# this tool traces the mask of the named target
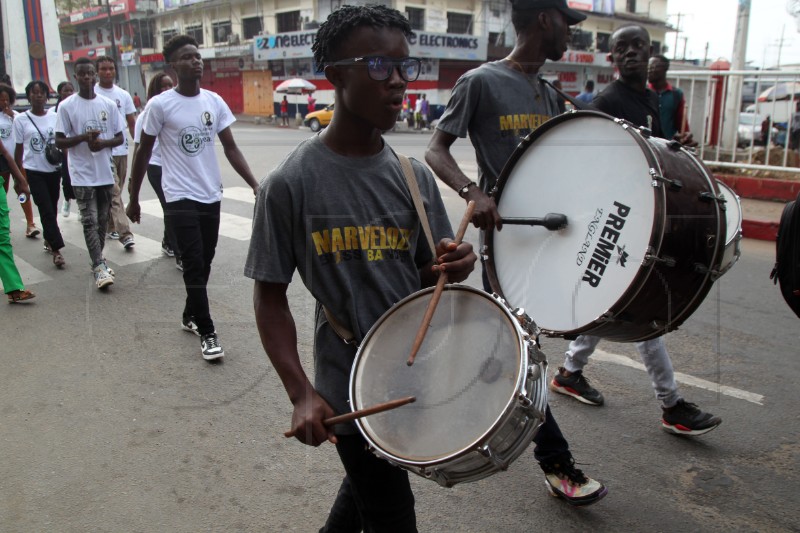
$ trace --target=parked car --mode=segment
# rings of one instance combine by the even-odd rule
[[[766,117],[750,112],[742,112],[739,116],[737,143],[738,147],[746,147],[751,144],[758,145],[763,145],[764,143],[761,137],[761,133],[762,123]],[[773,123],[771,135],[771,139],[775,142],[778,140],[779,130]]]
[[[333,116],[334,104],[330,104],[324,108],[307,114],[304,119],[303,124],[308,127],[314,132],[317,132],[321,129],[329,124]]]

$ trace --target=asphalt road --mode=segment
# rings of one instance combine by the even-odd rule
[[[250,281],[242,276],[252,204],[240,188],[244,184],[221,157],[227,197],[222,206],[226,214],[209,289],[212,312],[227,356],[223,364],[211,365],[201,360],[198,338],[179,329],[185,291],[171,260],[158,256],[162,222],[153,208],[135,229],[138,245],[127,255],[115,241],[106,244],[118,280],[107,294],[94,289],[75,214],[62,220],[67,238],[65,271],[56,271],[38,241],[25,240],[21,209],[11,205],[13,247],[26,280],[38,296],[31,305],[0,306],[3,338],[0,351],[0,531],[118,532],[135,531],[316,531],[324,521],[344,472],[331,445],[310,448],[282,437],[290,416],[290,404],[261,347],[253,319]],[[700,438],[677,438],[660,430],[658,405],[633,345],[604,342],[586,372],[607,399],[605,407],[589,407],[562,396],[552,397],[552,407],[583,470],[609,486],[608,498],[590,508],[574,509],[549,496],[530,449],[505,472],[478,482],[447,489],[413,476],[420,531],[454,532],[613,531],[798,531],[800,428],[795,383],[798,377],[797,321],[768,278],[774,257],[772,242],[744,241],[742,259],[716,284],[697,312],[666,340],[685,396],[725,420],[720,428]],[[263,176],[310,132],[241,124],[234,126],[235,136],[257,177]],[[313,303],[297,277],[290,290],[302,357],[311,369]],[[391,134],[386,137],[398,151],[421,158],[428,134]],[[455,157],[475,174],[474,153],[466,140],[454,145]],[[553,369],[562,362],[565,340],[543,339]],[[459,221],[465,205],[452,191],[443,191],[453,222]],[[466,238],[477,243],[477,233],[471,228]],[[146,185],[143,200],[156,199]],[[468,283],[479,286],[477,272]]]

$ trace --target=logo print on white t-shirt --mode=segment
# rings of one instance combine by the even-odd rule
[[[200,154],[203,150],[206,143],[211,141],[210,137],[200,129],[194,126],[190,126],[183,129],[180,133],[180,137],[179,146],[183,153],[190,157],[194,157]]]
[[[33,152],[37,153],[41,153],[44,151],[45,141],[38,133],[31,136],[30,143],[30,147]]]
[[[11,138],[10,137],[12,132],[12,128],[10,126],[8,127],[0,127],[0,138],[5,139]]]
[[[214,115],[210,112],[205,110],[202,114],[201,119],[203,125],[207,127],[210,127],[214,125],[215,119]]]
[[[93,131],[97,131],[104,132],[107,130],[105,121],[102,123],[92,119],[86,122],[84,126],[84,133],[88,133]]]

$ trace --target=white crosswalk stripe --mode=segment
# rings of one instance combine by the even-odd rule
[[[14,260],[23,282],[26,287],[39,283],[52,280],[53,278],[35,267],[20,257],[16,254],[13,254]]]
[[[251,204],[255,204],[255,197],[251,188],[247,187],[228,187],[223,190],[223,197],[227,199],[239,201]]]

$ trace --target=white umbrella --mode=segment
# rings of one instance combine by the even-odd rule
[[[758,101],[762,102],[767,101],[789,99],[793,93],[795,96],[795,100],[798,100],[798,96],[800,96],[800,82],[782,82],[762,92],[758,97]]]
[[[275,92],[296,95],[312,93],[316,90],[316,86],[306,80],[299,78],[292,78],[281,83],[275,88]],[[295,104],[296,106],[296,113],[298,113],[298,104],[296,100]]]

